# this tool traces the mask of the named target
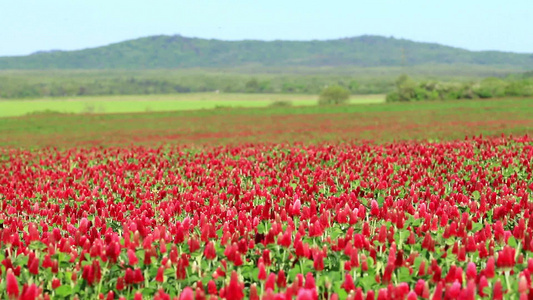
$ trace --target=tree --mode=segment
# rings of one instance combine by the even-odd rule
[[[259,90],[259,83],[257,79],[253,78],[246,82],[245,87],[246,92],[251,93],[258,92]]]
[[[319,104],[322,105],[335,104],[339,104],[346,103],[350,96],[350,91],[341,86],[336,85],[334,86],[330,86],[324,89],[321,93],[319,97]]]

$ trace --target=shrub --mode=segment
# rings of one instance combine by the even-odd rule
[[[399,100],[399,93],[396,91],[395,91],[388,93],[386,96],[386,102],[398,102]]]
[[[283,100],[277,100],[279,101],[275,101],[269,104],[269,107],[288,107],[292,106],[292,102],[291,101]]]
[[[341,86],[336,85],[334,86],[330,86],[324,89],[321,93],[319,99],[319,104],[321,105],[338,104],[342,104],[347,102],[350,96],[350,91]]]

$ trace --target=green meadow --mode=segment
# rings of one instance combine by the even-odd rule
[[[287,104],[294,106],[310,106],[317,105],[318,95],[260,94],[238,94],[216,93],[188,93],[186,94],[140,95],[95,96],[51,98],[32,100],[17,99],[0,101],[0,117],[13,117],[36,113],[49,112],[83,114],[132,113],[197,110],[221,108],[256,108]],[[384,95],[360,95],[350,97],[349,104],[365,104],[382,103],[386,100]]]

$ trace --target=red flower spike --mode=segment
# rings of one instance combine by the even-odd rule
[[[259,300],[260,298],[259,299],[256,283],[252,284],[250,288],[249,299],[252,300]]]
[[[312,273],[310,272],[306,274],[305,283],[304,289],[315,289],[316,287],[315,280]]]
[[[194,294],[193,290],[189,287],[185,287],[183,291],[181,293],[179,297],[179,300],[194,300]]]
[[[316,253],[316,257],[314,257],[313,262],[314,269],[317,271],[322,271],[324,268],[324,258],[322,252],[318,251]]]
[[[524,277],[526,276],[520,276],[518,287],[518,292],[522,294],[523,293],[527,292],[529,290],[529,286],[526,278]]]
[[[378,294],[377,300],[386,300],[388,299],[387,290],[388,289],[381,288],[383,289],[379,289]]]
[[[495,277],[495,262],[493,257],[489,257],[487,261],[487,264],[485,270],[485,276],[490,279]]]
[[[476,266],[473,262],[469,262],[471,263],[468,263],[466,273],[467,279],[475,279],[477,275],[477,271]]]
[[[165,268],[164,266],[160,266],[158,269],[155,280],[161,283],[165,282],[164,281],[164,274]]]
[[[129,264],[133,266],[137,264],[138,263],[138,259],[135,253],[132,249],[128,249],[127,253]]]
[[[494,283],[493,292],[493,299],[496,300],[502,300],[503,298],[503,287],[500,280],[497,280],[495,284]]]
[[[364,299],[369,300],[375,300],[375,292],[373,290],[369,290],[366,295],[366,298]]]
[[[208,292],[210,295],[214,295],[218,294],[218,289],[217,291],[216,283],[212,280],[211,279],[208,283]]]
[[[113,300],[114,298],[114,293],[113,291],[109,291],[106,298],[108,300]]]
[[[345,280],[341,286],[341,288],[342,288],[348,293],[353,290],[355,290],[355,286],[354,281],[352,277],[349,273],[346,273],[345,276]]]
[[[6,283],[6,291],[8,296],[11,297],[17,297],[20,293],[17,279],[13,273],[14,272],[10,269],[7,270]]]
[[[276,285],[277,285],[279,289],[285,288],[287,283],[286,282],[286,278],[285,273],[282,268],[278,273],[276,281]]]
[[[265,290],[271,289],[272,290],[276,289],[275,288],[276,277],[274,273],[270,273],[265,283]]]
[[[39,273],[39,259],[36,258],[32,260],[28,267],[29,272],[34,275],[38,275]]]
[[[212,260],[216,258],[216,253],[214,245],[215,244],[211,241],[209,241],[206,245],[205,249],[204,250],[204,257],[209,260]]]
[[[29,287],[25,285],[22,292],[21,297],[20,296],[19,300],[35,300],[39,292],[38,293],[38,289],[35,284],[31,284]]]
[[[408,294],[407,296],[407,300],[417,300],[418,298],[417,294],[415,292],[411,290]]]
[[[258,280],[266,280],[267,276],[265,266],[263,262],[259,262],[258,266],[259,270],[258,276]]]
[[[239,282],[237,273],[234,271],[232,271],[230,283],[226,289],[225,291],[225,295],[226,299],[231,300],[239,300],[244,298],[243,289],[243,285]]]
[[[61,283],[59,279],[58,278],[54,278],[52,281],[52,289],[55,289],[59,287],[60,285],[61,287]]]
[[[443,284],[442,282],[438,282],[432,297],[431,299],[434,300],[441,300],[442,298]]]
[[[125,282],[124,277],[120,277],[117,279],[116,288],[119,292],[120,291],[124,290],[125,286]]]
[[[489,284],[487,279],[485,276],[481,276],[479,280],[479,282],[477,286],[478,290],[478,294],[480,297],[484,297],[487,295],[484,290],[485,288],[489,286]]]
[[[316,300],[315,293],[316,295],[316,290],[308,289],[300,289],[298,292],[296,299],[299,300]]]

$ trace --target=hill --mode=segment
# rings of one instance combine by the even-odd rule
[[[189,38],[178,35],[168,36],[161,35],[136,39],[113,44],[106,46],[74,51],[40,51],[27,56],[9,57],[0,57],[0,69],[34,69],[38,70],[55,69],[146,69],[203,68],[220,68],[250,66],[265,67],[285,66],[300,67],[333,67],[340,66],[375,67],[433,65],[473,65],[510,68],[518,70],[533,70],[533,54],[522,54],[493,51],[472,51],[431,43],[424,43],[378,36],[367,36],[321,41],[258,41],[254,40],[234,41],[226,41],[211,39]]]

